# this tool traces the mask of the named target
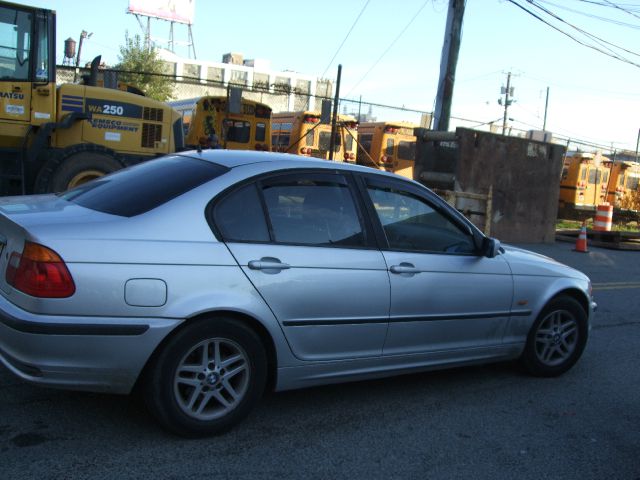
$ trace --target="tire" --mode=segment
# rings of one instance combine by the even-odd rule
[[[54,160],[55,165],[46,165],[36,180],[36,192],[41,193],[52,193],[65,191],[123,168],[123,164],[107,151],[84,151],[80,150]]]
[[[551,300],[540,314],[530,330],[521,360],[528,372],[535,376],[550,377],[561,375],[572,367],[580,357],[585,347],[588,336],[588,323],[587,314],[579,303],[573,298],[566,296],[560,296]]]
[[[265,350],[257,334],[242,324],[223,318],[209,318],[195,321],[176,333],[166,344],[147,368],[143,392],[148,408],[166,430],[184,437],[199,437],[221,433],[228,430],[247,416],[262,396],[267,379],[267,358]]]

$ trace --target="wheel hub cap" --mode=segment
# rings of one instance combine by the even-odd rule
[[[565,310],[557,310],[549,314],[540,324],[535,335],[535,346],[538,359],[544,364],[550,366],[557,366],[570,359],[578,345],[578,328],[577,321],[571,313]]]
[[[175,399],[184,413],[193,418],[206,421],[223,417],[240,404],[249,388],[250,374],[249,357],[243,348],[233,340],[222,338],[211,338],[200,342],[192,347],[178,364],[173,383]]]
[[[204,384],[211,386],[214,386],[219,382],[220,378],[218,374],[214,372],[210,372],[206,377]]]

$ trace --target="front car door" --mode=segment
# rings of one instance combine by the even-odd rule
[[[375,247],[354,197],[353,181],[348,176],[335,172],[311,172],[275,175],[252,182],[225,195],[214,207],[214,219],[219,233],[245,273],[276,316],[295,355],[302,360],[325,360],[380,356],[388,325],[389,281],[383,254]]]
[[[466,356],[474,348],[474,355],[483,353],[477,347],[494,347],[500,345],[509,319],[513,293],[512,277],[508,263],[499,255],[493,259],[478,255],[473,236],[473,229],[440,201],[415,185],[377,176],[366,179],[366,195],[370,201],[369,208],[379,221],[379,232],[391,283],[391,300],[389,329],[384,348],[384,355],[438,352],[453,359]]]

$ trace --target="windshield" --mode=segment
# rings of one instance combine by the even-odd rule
[[[0,9],[0,79],[25,80],[29,79],[30,66],[29,52],[31,41],[31,25],[32,19],[31,14],[26,12],[1,6]]]

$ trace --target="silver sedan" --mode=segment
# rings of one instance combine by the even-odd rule
[[[368,168],[278,154],[214,150],[171,155],[124,170],[57,195],[16,197],[0,199],[0,362],[20,379],[46,386],[126,394],[139,386],[151,411],[165,428],[180,435],[199,436],[221,432],[245,418],[267,388],[278,391],[420,371],[519,358],[532,375],[556,376],[572,367],[584,350],[594,309],[588,277],[549,258],[506,246],[486,236],[448,204],[418,183]]]

